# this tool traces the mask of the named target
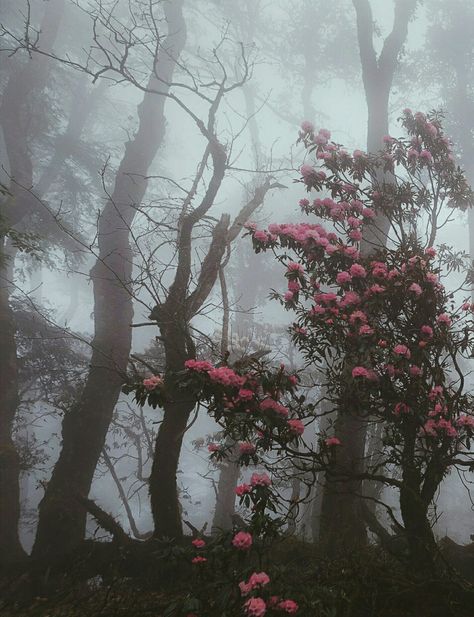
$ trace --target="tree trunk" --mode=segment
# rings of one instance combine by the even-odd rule
[[[223,531],[227,531],[232,529],[233,523],[232,518],[235,512],[235,500],[236,496],[235,491],[240,475],[241,468],[236,461],[238,458],[238,447],[235,443],[232,452],[229,458],[221,464],[219,479],[217,488],[216,505],[211,530],[213,534]]]
[[[0,555],[1,563],[13,562],[22,558],[25,554],[19,540],[18,531],[18,526],[20,514],[20,496],[19,483],[20,465],[19,456],[12,437],[12,426],[19,402],[18,389],[18,373],[16,349],[14,317],[9,302],[9,290],[8,277],[0,279]],[[0,256],[1,261],[6,260],[6,255],[2,252]],[[7,271],[5,266],[2,271]]]
[[[19,484],[20,462],[12,434],[13,423],[19,403],[17,358],[14,319],[10,303],[10,287],[13,276],[14,256],[7,255],[5,238],[0,236],[0,559],[3,563],[17,560],[25,555],[18,536],[18,527],[20,512],[20,493]],[[33,181],[33,166],[30,154],[29,132],[30,114],[29,101],[44,88],[48,75],[48,60],[43,56],[15,64],[3,95],[0,108],[0,120],[8,161],[10,174],[14,180],[10,189],[11,195],[3,205],[1,215],[6,218],[6,224],[13,227],[22,221],[34,206],[34,201],[27,189],[31,188]],[[53,0],[46,6],[40,29],[42,49],[51,50],[57,35],[65,0]]]
[[[401,0],[396,6],[392,31],[386,39],[378,60],[373,43],[373,22],[369,0],[352,0],[356,10],[358,38],[363,80],[368,109],[367,149],[369,153],[381,149],[383,136],[388,133],[388,105],[391,86],[398,61],[398,57],[407,35],[408,23],[416,4],[416,0]],[[334,482],[329,472],[326,478],[323,500],[320,539],[331,552],[342,552],[345,547],[364,544],[367,539],[365,525],[362,521],[358,501],[362,492],[362,480],[350,480],[345,483],[339,481]],[[338,452],[336,465],[339,471],[349,476],[352,471],[363,471],[367,425],[366,420],[340,409],[336,423],[336,434],[343,444]],[[378,216],[365,233],[361,245],[361,256],[367,256],[376,248],[385,245],[390,222],[383,216]],[[380,182],[384,178],[375,178]]]
[[[138,108],[139,126],[134,138],[128,142],[117,175],[113,193],[100,218],[98,235],[99,257],[91,273],[94,289],[94,329],[93,350],[88,377],[79,404],[67,413],[63,421],[62,434],[63,440],[61,452],[39,508],[40,516],[33,554],[38,557],[49,559],[71,551],[83,540],[85,532],[86,513],[74,505],[75,495],[87,496],[125,376],[131,345],[131,324],[133,316],[132,277],[132,254],[129,235],[136,212],[146,192],[148,182],[146,174],[164,137],[165,129],[164,108],[166,97],[154,94],[152,90],[163,92],[171,81],[177,59],[184,46],[186,33],[182,13],[182,0],[164,5],[169,34],[166,40],[166,49],[159,58],[157,68],[158,76],[154,74],[149,79],[148,90]]]

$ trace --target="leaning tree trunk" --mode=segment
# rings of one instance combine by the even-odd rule
[[[132,252],[130,244],[130,229],[139,205],[145,195],[148,183],[146,175],[164,138],[165,128],[164,108],[166,96],[154,94],[153,90],[165,93],[166,85],[171,83],[176,61],[184,46],[186,35],[185,25],[182,15],[182,0],[164,5],[169,34],[166,41],[166,48],[158,60],[155,74],[150,77],[147,90],[138,108],[139,126],[134,138],[128,142],[117,175],[113,193],[100,218],[98,235],[99,257],[91,272],[94,289],[94,335],[89,373],[80,401],[65,416],[62,429],[62,448],[39,508],[40,515],[33,554],[38,557],[49,559],[72,551],[85,537],[86,513],[75,505],[75,495],[88,496],[93,477],[126,373],[131,345],[131,325],[133,314],[132,279]]]
[[[19,540],[18,531],[18,525],[20,514],[20,494],[19,485],[20,463],[19,456],[12,435],[12,426],[19,402],[18,389],[18,373],[15,334],[14,316],[9,303],[9,289],[8,280],[1,278],[0,283],[0,549],[2,562],[13,562],[20,559],[25,555]],[[2,252],[0,256],[0,260],[4,261],[8,257]]]
[[[195,356],[195,351],[184,322],[184,315],[170,314],[168,320],[162,319],[160,326],[166,356],[166,373],[165,377],[167,401],[164,405],[164,416],[157,435],[149,488],[154,525],[155,535],[179,540],[183,535],[177,481],[177,473],[182,443],[189,417],[196,403],[195,397],[179,386],[175,373],[182,370],[186,359]]]
[[[398,57],[407,35],[408,23],[416,5],[416,0],[401,0],[396,6],[393,29],[386,39],[381,53],[378,59],[373,44],[373,20],[368,0],[353,0],[357,18],[357,28],[363,80],[368,109],[367,151],[373,153],[381,149],[383,136],[388,134],[388,106],[391,86],[398,61]],[[320,531],[320,539],[331,555],[346,550],[347,546],[362,545],[367,541],[365,525],[361,521],[360,497],[362,490],[362,480],[335,481],[328,473],[324,490]],[[367,428],[367,420],[347,410],[340,410],[336,422],[336,434],[343,444],[338,450],[335,463],[341,475],[346,475],[363,470]],[[390,222],[383,216],[378,216],[369,229],[365,231],[361,247],[361,256],[368,256],[374,249],[385,245]],[[377,182],[384,178],[376,178]]]
[[[9,256],[6,247],[6,238],[2,236],[0,240],[0,561],[5,562],[13,561],[25,555],[18,536],[18,527],[20,512],[20,492],[19,485],[20,463],[12,433],[13,425],[19,402],[18,374],[14,319],[10,303],[10,288],[14,270],[14,256]],[[30,122],[30,109],[28,104],[44,87],[47,81],[49,65],[46,57],[38,57],[15,65],[4,91],[0,107],[0,120],[10,173],[13,179],[10,190],[11,196],[5,200],[0,213],[9,227],[16,227],[35,208],[35,202],[29,191],[33,183],[33,165],[30,154],[29,132]],[[44,50],[50,51],[56,38],[63,11],[64,0],[52,0],[45,9],[41,25],[41,45]]]

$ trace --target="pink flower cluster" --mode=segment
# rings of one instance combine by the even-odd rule
[[[270,582],[269,576],[265,572],[261,572],[257,573],[252,573],[247,582],[243,581],[239,583],[239,587],[242,595],[244,596],[249,594],[252,591],[258,588],[262,588]]]
[[[228,386],[232,386],[241,387],[245,382],[245,378],[240,376],[236,374],[234,370],[226,366],[223,366],[218,368],[214,368],[210,370],[208,374],[210,379],[215,382]]]
[[[283,417],[287,417],[289,413],[288,408],[271,398],[265,398],[260,404],[260,409],[263,411],[273,410],[279,415]]]
[[[232,545],[239,550],[249,550],[253,543],[253,539],[251,534],[243,531],[239,531],[239,532],[235,534],[232,540]]]
[[[158,375],[154,375],[153,377],[147,378],[143,380],[143,385],[146,389],[150,391],[153,390],[158,387],[163,385],[163,381],[162,377]]]
[[[186,360],[184,364],[185,368],[198,372],[208,372],[215,368],[212,364],[206,361],[202,361],[193,359],[188,359],[190,360]]]

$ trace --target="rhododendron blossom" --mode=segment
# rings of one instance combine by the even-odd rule
[[[234,535],[232,541],[232,545],[236,548],[240,550],[248,550],[251,548],[253,541],[252,535],[247,532],[241,531]]]
[[[364,378],[368,378],[369,376],[369,371],[365,368],[361,366],[357,366],[352,369],[352,377],[355,378],[361,377]]]
[[[394,347],[393,352],[397,355],[402,356],[408,359],[410,359],[411,355],[411,353],[409,349],[406,345],[400,344],[399,344]]]
[[[263,617],[266,612],[266,603],[262,598],[256,597],[255,598],[251,598],[245,602],[244,608],[247,615],[251,617]]]
[[[152,390],[159,386],[163,385],[163,381],[162,377],[158,375],[154,375],[153,377],[147,378],[143,380],[143,386],[148,390]]]
[[[191,541],[192,545],[197,548],[203,548],[206,544],[207,543],[203,540],[199,538],[197,538]]]
[[[252,474],[250,482],[252,487],[259,486],[268,486],[272,483],[270,478],[265,472],[260,474],[256,472]]]
[[[286,599],[288,600],[283,600],[278,603],[278,608],[289,614],[295,614],[298,610],[298,604],[294,601],[290,599]]]
[[[298,435],[302,435],[303,434],[305,429],[304,425],[301,420],[297,419],[290,419],[289,421],[288,419],[288,424],[290,431]]]

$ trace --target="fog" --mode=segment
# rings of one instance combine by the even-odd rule
[[[318,458],[325,438],[351,434],[349,428],[339,430],[337,404],[327,403],[334,373],[321,374],[333,359],[318,369],[290,332],[299,317],[293,304],[271,297],[286,292],[285,268],[293,249],[256,251],[247,222],[266,230],[269,225],[306,222],[298,201],[331,195],[307,183],[300,166],[319,164],[308,138],[326,128],[335,147],[374,155],[384,148],[383,136],[406,138],[405,109],[422,112],[451,139],[454,164],[474,181],[472,64],[474,8],[468,0],[338,0],[240,0],[5,0],[0,7],[0,546],[2,567],[21,574],[37,563],[62,572],[66,558],[87,540],[115,544],[125,534],[133,543],[215,536],[252,528],[250,502],[236,498],[235,487],[251,482],[252,473],[269,473],[281,499],[268,519],[283,521],[278,532],[307,546],[318,546],[324,515],[321,504],[329,479]],[[305,417],[303,442],[267,447],[260,457],[239,460],[237,428],[221,417],[218,405],[189,385],[185,362],[196,359],[236,369],[261,361],[299,375],[300,390],[315,407]],[[437,212],[411,204],[419,223],[407,217],[401,226],[438,251],[440,277],[453,303],[471,302],[474,229],[471,208],[444,203]],[[473,546],[472,468],[468,463],[471,449],[470,432],[441,473],[426,515],[436,541]],[[379,468],[395,479],[370,492],[368,478],[339,492],[342,526],[355,498],[368,501],[372,518],[361,523],[365,547],[386,546],[383,532],[398,538],[408,533],[399,498],[400,471],[389,457]],[[343,462],[354,470],[362,459],[385,455],[389,438],[379,436],[377,421],[369,429],[359,456]],[[23,598],[48,597],[62,585],[29,575],[17,593]],[[447,376],[460,367],[463,392],[471,392],[472,356],[466,343],[455,367],[442,364]],[[167,615],[264,615],[250,605],[236,612],[207,612],[203,605],[172,609]],[[359,248],[365,259],[374,247],[398,247],[390,233],[367,240],[364,234]],[[313,612],[300,601],[299,615],[357,615],[363,612]],[[149,388],[142,382],[155,375],[163,382]],[[422,229],[434,224],[434,242],[428,240]],[[228,453],[222,459],[211,452],[216,443]],[[313,468],[298,452],[314,452]],[[474,581],[471,561],[462,576]],[[313,213],[311,223],[327,223]],[[422,170],[427,187],[434,179]],[[239,438],[257,444],[249,433]],[[383,182],[378,171],[371,182]],[[292,612],[291,604],[278,610]]]

